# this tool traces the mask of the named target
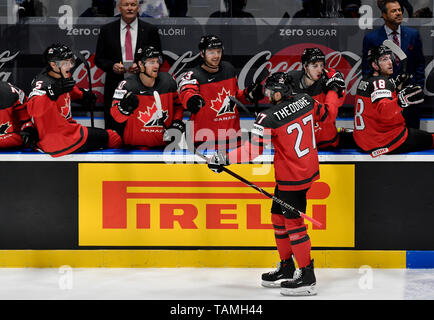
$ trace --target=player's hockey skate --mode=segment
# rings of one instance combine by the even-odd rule
[[[313,260],[311,260],[311,263],[307,266],[299,270],[294,277],[294,279],[282,282],[281,285],[281,294],[287,296],[305,296],[316,295],[316,278],[314,272]]]
[[[292,257],[288,259],[281,261],[277,264],[277,269],[267,273],[262,274],[262,286],[272,288],[280,288],[281,281],[289,280],[293,278],[295,270],[295,266]]]

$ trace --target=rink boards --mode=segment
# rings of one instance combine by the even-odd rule
[[[58,159],[32,152],[5,152],[0,155],[3,182],[1,186],[2,202],[2,222],[0,226],[0,267],[56,267],[64,265],[80,267],[273,267],[278,259],[275,249],[273,231],[269,219],[271,201],[256,191],[224,173],[216,174],[210,171],[201,159],[185,151],[180,151],[169,155],[150,151],[106,150],[62,157]],[[317,267],[352,268],[368,265],[377,268],[434,268],[434,250],[431,231],[434,220],[434,152],[421,152],[402,155],[381,156],[375,159],[352,150],[336,152],[320,152],[320,180],[316,181],[309,192],[306,214],[322,222],[322,228],[307,223],[313,247],[312,255]],[[230,169],[271,193],[274,189],[273,153],[268,151],[251,164],[231,165]]]

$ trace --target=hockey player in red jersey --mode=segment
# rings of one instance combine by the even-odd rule
[[[67,46],[59,44],[53,44],[45,50],[44,55],[47,65],[46,69],[39,74],[32,82],[33,89],[30,94],[27,106],[28,112],[39,135],[39,141],[37,145],[40,150],[54,157],[58,157],[75,152],[82,152],[107,148],[118,148],[123,144],[120,137],[115,131],[82,126],[72,118],[71,109],[71,99],[83,101],[97,98],[93,93],[77,87],[70,71],[73,67],[75,62],[73,53]]]
[[[214,35],[205,35],[200,40],[199,49],[202,60],[202,64],[184,73],[178,83],[181,102],[187,110],[191,112],[192,138],[196,147],[202,144],[209,148],[215,148],[219,146],[224,149],[236,147],[240,142],[241,135],[240,128],[240,118],[237,107],[228,97],[233,96],[243,103],[250,103],[262,99],[261,87],[254,84],[241,91],[237,84],[237,79],[234,67],[229,62],[221,61],[224,50],[222,40]]]
[[[423,102],[424,98],[423,90],[420,86],[410,85],[404,86],[401,91],[396,90],[402,85],[396,80],[390,78],[393,74],[393,52],[385,46],[381,45],[368,51],[368,63],[372,70],[371,74],[362,78],[357,89],[354,123],[354,140],[363,151],[368,152],[374,157],[387,153],[402,153],[430,149],[434,148],[434,135],[425,131],[407,127],[402,112],[405,108],[410,108],[415,104]]]
[[[114,94],[111,111],[112,117],[118,122],[124,124],[123,133],[123,140],[126,146],[138,148],[143,150],[164,147],[173,141],[173,146],[175,149],[185,131],[185,125],[182,120],[184,108],[179,101],[176,82],[172,76],[165,72],[158,72],[162,63],[162,56],[160,52],[152,46],[148,46],[144,48],[139,48],[135,58],[140,70],[139,74],[133,76],[121,82],[120,83]],[[155,90],[158,92],[161,103],[161,110],[158,110],[156,102],[153,94]]]
[[[326,121],[318,122],[315,123],[315,135],[318,149],[349,147],[355,147],[351,132],[346,132],[344,128],[339,128],[339,134],[336,125],[336,120],[339,108],[343,103],[345,99],[345,81],[341,72],[330,68],[326,69],[326,62],[324,53],[318,48],[306,48],[301,56],[302,70],[298,71],[289,71],[288,74],[292,77],[295,84],[295,93],[306,93],[320,103],[328,105],[328,116]]]
[[[231,151],[227,154],[219,150],[213,155],[208,164],[209,168],[215,172],[221,172],[223,166],[233,163],[248,162],[262,153],[265,144],[273,143],[274,148],[274,163],[276,184],[274,195],[302,212],[306,211],[307,202],[306,195],[313,182],[319,178],[319,163],[314,132],[314,124],[319,118],[327,117],[327,108],[320,104],[305,93],[293,94],[293,84],[290,77],[286,73],[278,72],[273,74],[266,80],[264,94],[274,106],[258,114],[252,130],[252,138],[240,147]],[[268,287],[281,287],[282,295],[314,295],[316,282],[313,263],[310,253],[311,249],[311,244],[303,218],[298,215],[283,208],[274,201],[271,210],[271,219],[274,229],[276,244],[281,259],[277,270],[262,275],[262,285]],[[300,269],[300,273],[295,274],[295,267],[293,256]]]
[[[0,84],[0,149],[19,147],[27,147],[34,148],[38,138],[37,131],[33,126],[26,108],[27,98],[24,92],[17,87],[7,82],[2,81]]]

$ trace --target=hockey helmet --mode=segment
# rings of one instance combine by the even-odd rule
[[[286,73],[282,72],[276,72],[268,77],[265,83],[264,88],[264,95],[268,97],[272,97],[276,92],[280,92],[283,98],[286,99],[293,95],[293,91],[294,85],[292,77]]]
[[[201,37],[200,41],[198,46],[200,51],[204,54],[207,49],[215,49],[220,48],[223,52],[224,48],[223,43],[221,39],[218,36],[214,35],[206,35]]]
[[[318,48],[314,47],[316,48],[305,48],[301,56],[301,61],[303,65],[316,62],[319,61],[323,61],[325,65],[325,56],[323,52]]]
[[[378,66],[378,59],[383,56],[386,55],[390,55],[393,60],[394,58],[394,56],[392,51],[387,47],[383,45],[379,45],[379,46],[369,49],[367,55],[367,60],[370,68],[372,69],[372,62],[375,62]]]
[[[163,61],[163,58],[161,53],[159,50],[152,46],[146,46],[142,48],[138,48],[137,52],[135,56],[135,62],[142,61],[144,64],[147,59],[152,58],[158,58],[159,64],[161,65]]]
[[[43,55],[46,63],[49,64],[49,62],[53,61],[54,62],[65,60],[70,60],[72,64],[75,64],[75,59],[74,54],[71,49],[67,46],[62,44],[56,43],[51,45],[50,45],[45,51]]]

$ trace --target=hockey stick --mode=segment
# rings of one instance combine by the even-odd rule
[[[260,85],[270,74],[270,73],[267,68],[264,67],[260,74],[258,76],[255,81],[256,84]],[[255,111],[255,115],[258,115],[259,113],[259,109],[258,102],[259,101],[255,100],[254,107]]]
[[[293,212],[303,218],[304,218],[319,227],[322,227],[322,223],[308,216],[304,213],[300,211],[284,201],[269,193],[263,189],[242,177],[222,165],[222,170],[238,180],[242,182],[248,186],[251,187],[265,196],[271,199],[283,207]],[[194,148],[194,153],[203,159],[209,164],[209,158],[199,152]]]
[[[88,79],[88,83],[89,87],[88,88],[90,93],[92,93],[92,89],[91,70],[88,62],[85,58],[81,53],[79,50],[75,50],[74,54],[81,60],[85,67],[87,72]],[[90,110],[91,120],[91,127],[94,127],[94,113],[95,103],[93,102],[91,102],[89,106]]]
[[[407,60],[407,56],[403,50],[396,44],[392,41],[388,39],[387,39],[383,41],[383,45],[390,49],[400,60],[402,64],[402,67],[403,73],[406,73]]]
[[[153,93],[156,105],[157,111],[156,113],[158,118],[157,120],[160,125],[162,125],[162,126],[164,130],[165,132],[165,134],[168,129],[164,121],[163,117],[164,117],[162,109],[162,105],[159,93],[155,90]]]
[[[252,113],[252,112],[248,110],[248,108],[235,97],[233,96],[228,96],[230,100],[242,109],[247,113],[251,115],[254,115],[254,113]]]
[[[164,123],[161,100],[159,94],[157,91],[153,91],[153,95],[155,100],[157,112],[156,112],[158,120],[165,130],[167,129]]]

